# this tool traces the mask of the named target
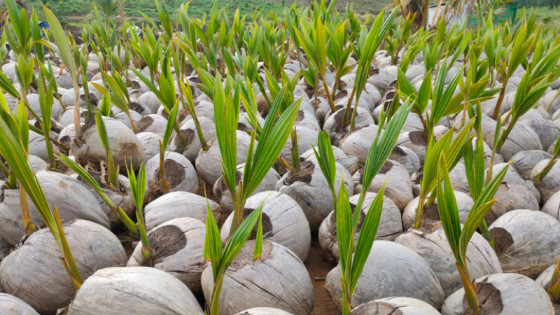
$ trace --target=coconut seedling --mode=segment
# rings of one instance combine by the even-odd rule
[[[482,307],[479,298],[477,288],[475,283],[470,277],[466,259],[467,247],[473,234],[483,221],[486,214],[496,201],[492,199],[505,175],[509,165],[501,170],[478,195],[463,227],[461,226],[457,204],[452,186],[447,169],[447,163],[444,153],[440,153],[438,164],[437,173],[436,193],[438,201],[438,209],[445,234],[456,261],[456,266],[460,276],[465,292],[466,299],[471,311],[476,314],[480,312]]]
[[[256,223],[261,218],[262,206],[243,219],[243,213],[246,200],[258,186],[278,156],[291,132],[301,101],[297,101],[285,108],[280,108],[287,93],[287,86],[283,87],[272,106],[259,137],[259,144],[253,149],[257,131],[252,132],[250,144],[241,181],[237,180],[236,137],[236,132],[240,106],[240,93],[239,82],[234,87],[232,79],[226,80],[226,87],[222,86],[222,81],[219,75],[215,77],[213,95],[217,139],[220,149],[223,178],[229,190],[234,207],[232,223],[229,236],[223,249],[217,225],[212,212],[208,209],[205,251],[205,259],[211,261],[214,284],[212,290],[205,290],[208,306],[209,314],[218,314],[220,294],[224,277],[229,266],[243,246]],[[262,224],[259,223],[255,248],[254,260],[259,258],[262,245]]]
[[[362,206],[368,189],[375,176],[386,162],[396,143],[399,133],[410,110],[409,103],[405,101],[391,119],[382,114],[381,122],[388,121],[382,136],[380,127],[375,139],[369,150],[364,169],[361,192],[353,214],[352,214],[349,197],[343,182],[337,195],[335,191],[336,168],[334,155],[328,135],[324,132],[320,133],[318,140],[318,147],[315,152],[320,168],[328,183],[332,196],[335,210],[337,242],[340,260],[342,293],[342,314],[350,314],[352,298],[362,271],[365,265],[373,244],[381,216],[383,201],[384,186],[379,190],[371,204],[360,229],[368,233],[360,233],[356,244],[354,240],[360,220]]]
[[[111,101],[118,109],[126,114],[130,122],[133,131],[137,132],[136,124],[130,112],[130,107],[131,102],[130,95],[127,88],[125,81],[119,72],[114,69],[112,70],[110,75],[105,72],[100,73],[102,74],[103,81],[106,87],[104,87],[96,83],[91,83],[100,93],[104,95],[108,93],[111,95]]]
[[[539,186],[544,179],[556,163],[556,159],[560,156],[560,136],[556,141],[554,145],[553,154],[552,156],[544,166],[533,178],[535,185]]]
[[[548,293],[553,303],[559,304],[560,302],[560,257],[554,267],[549,283],[548,288]]]

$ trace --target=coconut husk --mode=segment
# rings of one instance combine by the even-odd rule
[[[400,236],[394,241],[409,248],[414,251],[425,259],[431,267],[438,279],[446,296],[451,294],[462,287],[461,279],[455,264],[455,259],[447,240],[446,236],[442,227],[433,231],[412,229]],[[488,274],[501,273],[502,271],[497,255],[486,239],[479,234],[475,232],[469,243],[466,256],[469,273],[471,277],[476,278],[481,277]]]
[[[340,142],[346,135],[348,131],[349,126],[344,127],[343,124],[345,108],[339,109],[333,114],[326,119],[322,129],[329,135],[333,145],[338,146]],[[358,107],[357,112],[355,119],[355,128],[358,129],[365,126],[374,125],[375,123],[372,117],[369,112],[365,109]],[[348,117],[351,117],[353,110],[352,108]]]
[[[534,182],[541,195],[542,202],[546,203],[550,197],[560,190],[560,166],[557,162],[550,170],[546,176],[538,183]],[[529,177],[533,178],[537,176],[546,167],[550,160],[551,159],[544,159],[537,163],[531,172]]]
[[[516,184],[524,186],[527,189],[534,195],[538,203],[541,199],[541,195],[539,191],[535,185],[532,179],[528,180],[523,179],[516,170],[516,169],[510,166],[507,171],[505,176],[502,181],[502,183],[511,184]],[[492,172],[493,177],[501,171],[506,165],[505,163],[494,164]]]
[[[258,308],[253,308],[246,310],[240,312],[234,315],[293,315],[290,313],[276,308],[262,307],[256,307]]]
[[[98,223],[107,228],[111,227],[108,216],[98,203],[96,198],[85,185],[67,175],[60,173],[45,171],[40,171],[36,175],[51,209],[57,206],[61,220],[83,219]],[[13,245],[17,244],[25,234],[25,229],[22,218],[19,189],[4,189],[1,194],[0,213],[0,236]],[[41,226],[45,223],[28,195],[27,200],[32,223],[37,226]]]
[[[418,157],[421,165],[423,165],[426,153],[427,142],[425,137],[423,131],[412,131],[408,132],[400,133],[395,146],[406,147],[413,151]]]
[[[474,203],[471,197],[467,194],[461,191],[455,190],[454,193],[458,208],[459,214],[460,222],[464,224]],[[419,197],[416,197],[406,205],[402,215],[403,226],[406,231],[414,225],[416,213],[418,207]],[[422,221],[422,226],[429,226],[435,223],[439,224],[440,218],[437,205],[439,201],[436,199],[431,206],[424,205],[424,211]]]
[[[402,223],[400,217],[400,211],[394,203],[388,198],[384,196],[380,221],[376,237],[379,240],[388,240],[393,241],[403,232]],[[339,259],[339,252],[337,240],[336,223],[336,217],[333,210],[324,220],[320,227],[318,236],[321,246],[325,252],[327,258],[336,261]],[[376,196],[376,193],[368,192],[365,196],[357,231],[355,235],[355,241],[357,241],[361,230],[361,226],[367,214],[372,203]],[[355,195],[350,198],[350,204],[354,212],[360,195]]]
[[[367,158],[368,152],[374,140],[377,133],[378,127],[373,124],[357,129],[350,133],[340,141],[340,147],[346,154],[351,155],[358,157],[359,162],[363,164]]]
[[[515,184],[509,184],[505,183],[500,185],[494,197],[497,200],[485,217],[487,224],[491,224],[501,216],[510,211],[518,209],[528,209],[538,211],[539,209],[539,205],[535,197],[528,189],[523,186]]]
[[[246,217],[262,204],[263,222],[263,238],[284,246],[296,254],[301,260],[305,262],[309,253],[311,242],[311,234],[308,222],[303,211],[296,201],[287,195],[276,191],[263,191],[247,199],[243,216]],[[221,239],[224,244],[229,235],[232,222],[233,222],[233,214],[229,215],[221,229]],[[255,239],[257,233],[253,232],[249,239]]]
[[[413,251],[402,245],[393,242],[380,240],[374,242],[353,296],[350,304],[352,308],[376,299],[397,296],[416,298],[428,303],[438,309],[444,301],[444,294],[439,281],[427,262],[420,256]],[[326,279],[326,286],[330,296],[336,306],[340,309],[342,293],[341,286],[341,270],[339,264],[329,272]]]
[[[546,213],[522,209],[508,212],[500,217],[489,227],[490,233],[494,240],[497,254],[504,272],[516,272],[532,278],[536,278],[541,273],[551,264],[555,262],[560,254],[560,222]]]
[[[224,278],[221,293],[219,297],[219,313],[224,314],[234,314],[253,307],[269,307],[278,308],[294,314],[310,314],[313,309],[314,296],[312,283],[304,264],[294,253],[285,247],[274,242],[264,240],[262,244],[262,254],[260,259],[253,260],[255,241],[249,240],[243,247],[226,272]],[[205,298],[209,302],[212,291],[213,283],[212,269],[209,265],[202,275],[202,286]]]
[[[40,313],[53,314],[60,308],[69,304],[76,291],[65,269],[59,260],[62,255],[56,242],[48,229],[42,229],[32,234],[15,250],[6,257],[0,265],[0,280],[4,291],[25,301]],[[115,235],[101,225],[86,220],[72,220],[64,223],[64,232],[83,281],[96,271],[105,267],[124,265],[126,261],[126,255],[123,247]]]
[[[147,200],[152,200],[166,193],[173,191],[183,191],[195,193],[198,191],[199,185],[198,177],[196,171],[190,161],[184,156],[175,152],[165,152],[164,157],[165,181],[168,186],[163,186],[160,171],[160,154],[156,155],[146,163],[146,173],[148,189],[147,192]]]
[[[159,143],[164,140],[159,134],[152,132],[140,132],[136,134],[140,142],[145,153],[145,162],[146,162],[155,156],[159,154]]]
[[[31,130],[29,132],[29,154],[34,155],[46,161],[49,160],[49,157],[47,149],[46,141],[43,134],[38,134]],[[60,154],[61,152],[58,147],[53,145],[53,153],[56,155]],[[53,134],[56,139],[58,136]]]
[[[298,152],[305,152],[309,150],[312,150],[312,146],[316,143],[318,136],[319,130],[314,129],[304,126],[296,126],[298,150]],[[292,149],[293,147],[291,137],[288,138],[280,154],[281,157],[285,159],[288,163],[292,164]]]
[[[528,119],[524,120],[520,122],[520,125],[524,125],[528,127],[533,129],[539,138],[543,148],[548,148],[555,143],[560,135],[560,130],[551,120],[547,119],[540,117],[542,118]]]
[[[513,273],[499,273],[497,274],[489,275],[476,279],[475,282],[481,307],[480,314],[487,314],[505,315],[509,314],[533,314],[554,315],[554,309],[545,290],[540,287],[536,282],[522,275]],[[442,315],[463,315],[472,314],[465,296],[464,289],[460,289],[447,298],[442,308]]]
[[[123,310],[132,314],[187,314],[200,315],[204,314],[192,292],[179,280],[167,273],[154,268],[142,267],[134,267],[118,268],[104,268],[91,276],[82,286],[69,308],[68,315],[105,314],[121,314]]]
[[[174,151],[181,152],[194,164],[202,147],[200,141],[194,120],[190,119],[181,126],[181,134],[185,142],[185,147],[182,149],[179,137],[175,136],[172,139],[170,145],[170,149]],[[200,117],[199,121],[204,138],[207,143],[214,141],[216,134],[215,125],[213,121],[205,117]]]
[[[336,146],[332,146],[333,151],[336,164],[338,163],[346,168],[350,174],[354,174],[358,170],[359,166],[359,161],[357,157],[351,154],[347,154],[342,150]],[[316,161],[316,157],[313,149],[304,152],[300,157],[305,160],[312,160]]]
[[[6,314],[27,315],[40,315],[31,306],[24,301],[12,295],[7,294],[3,293],[0,293],[0,313]]]
[[[405,297],[391,297],[389,298],[380,299],[363,304],[352,310],[351,313],[355,315],[390,315],[394,314],[403,315],[436,315],[440,314],[433,306],[423,301],[417,299]]]
[[[167,120],[163,117],[159,115],[154,114],[150,114],[143,117],[136,123],[137,131],[140,132],[151,132],[155,133],[159,135],[163,138],[167,124]]]
[[[544,205],[541,210],[541,211],[550,215],[560,221],[560,192],[556,192],[556,193],[552,195]]]
[[[544,150],[538,134],[531,128],[520,123],[515,125],[512,129],[508,137],[499,151],[499,153],[503,156],[504,160],[510,160],[513,155],[520,151],[533,150]],[[485,136],[486,142],[491,146],[493,146],[495,129],[488,132]]]
[[[152,114],[157,112],[157,110],[161,104],[161,103],[157,97],[152,91],[150,91],[143,93],[138,99],[139,103],[145,107],[149,108]]]
[[[515,154],[512,158],[513,162],[511,167],[514,167],[518,174],[522,176],[523,179],[528,180],[532,180],[531,173],[536,164],[542,160],[551,158],[553,154],[540,150],[530,150],[526,151],[522,151]]]

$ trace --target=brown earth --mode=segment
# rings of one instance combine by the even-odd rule
[[[313,240],[308,258],[305,264],[311,278],[313,284],[315,300],[315,305],[312,315],[322,315],[339,314],[339,312],[329,296],[325,286],[325,279],[329,271],[335,267],[335,263],[326,261],[323,256],[323,252],[317,239]]]

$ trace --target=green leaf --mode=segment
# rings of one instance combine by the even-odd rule
[[[220,271],[220,262],[223,258],[222,244],[218,227],[213,213],[207,199],[207,208],[206,229],[206,233],[204,251],[204,259],[211,262],[212,267],[213,271],[214,279],[216,279]]]
[[[219,270],[225,270],[231,263],[245,244],[261,215],[262,213],[262,207],[258,208],[246,217],[243,221],[239,227],[233,234],[227,243],[224,249],[223,254],[222,261],[221,259]],[[219,232],[217,236],[219,240]]]
[[[343,281],[350,281],[350,279],[345,279],[344,273],[350,270],[352,261],[351,260],[353,249],[352,217],[351,208],[344,182],[342,179],[341,182],[336,208],[335,206],[336,228],[336,232],[339,255],[339,260],[343,274]],[[355,211],[362,211],[357,207]]]
[[[336,169],[335,159],[329,135],[324,131],[320,131],[318,135],[317,149],[313,146],[314,153],[316,157],[321,170],[323,175],[327,181],[332,194],[335,191]],[[336,199],[336,194],[332,197]]]

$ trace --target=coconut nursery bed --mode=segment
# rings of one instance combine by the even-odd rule
[[[374,17],[334,10],[334,1],[309,7],[289,7],[281,14],[257,12],[243,17],[217,7],[203,19],[190,17],[187,4],[173,14],[157,2],[160,21],[133,26],[124,19],[109,19],[95,12],[82,33],[83,44],[77,45],[46,6],[42,12],[51,27],[40,29],[36,12],[20,11],[13,0],[9,0],[0,49],[0,181],[0,313],[7,314],[374,314],[556,314],[560,303],[560,166],[555,163],[560,153],[560,40],[555,30],[526,13],[516,24],[494,24],[491,15],[477,28],[447,27],[444,20],[425,30],[397,8],[389,8]]]

